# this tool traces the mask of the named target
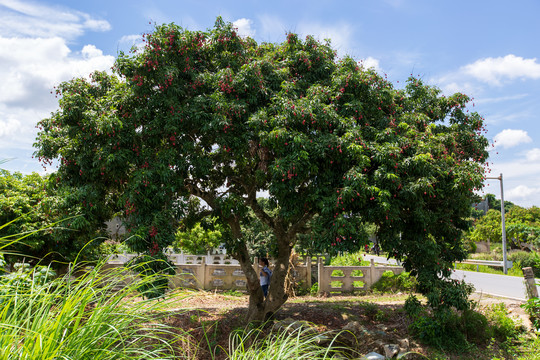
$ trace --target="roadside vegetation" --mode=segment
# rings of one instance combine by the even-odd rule
[[[31,359],[54,358],[77,359],[294,359],[353,359],[372,350],[377,332],[386,333],[385,339],[410,338],[410,358],[433,359],[511,359],[535,359],[540,346],[538,338],[513,317],[503,303],[487,305],[471,301],[471,307],[463,310],[452,309],[434,312],[425,307],[426,298],[415,292],[416,281],[405,272],[397,276],[388,271],[374,287],[373,291],[360,295],[328,297],[301,296],[294,299],[275,315],[275,319],[261,327],[246,327],[243,321],[247,310],[247,296],[239,292],[212,293],[179,289],[158,300],[146,300],[140,296],[140,288],[146,288],[153,279],[132,276],[135,269],[106,269],[103,264],[75,264],[67,274],[57,275],[50,267],[20,263],[7,265],[2,256],[0,283],[0,357],[4,359]],[[342,330],[354,322],[358,322],[367,336],[361,341],[352,341],[353,336]],[[526,309],[531,315],[540,313],[540,304],[529,302]],[[333,258],[334,264],[351,262],[351,255]],[[277,331],[276,324],[290,320]],[[533,320],[533,325],[538,327],[539,322]]]

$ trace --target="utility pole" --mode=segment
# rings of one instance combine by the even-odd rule
[[[505,218],[504,200],[503,183],[503,174],[501,173],[499,177],[486,177],[486,179],[493,179],[498,180],[500,181],[501,191],[501,216],[502,236],[503,258],[503,268],[504,274],[507,274],[508,270],[507,265],[507,248],[506,241]]]

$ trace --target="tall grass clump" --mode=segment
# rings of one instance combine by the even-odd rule
[[[238,331],[231,334],[229,341],[228,359],[233,360],[278,360],[305,359],[313,360],[334,359],[338,358],[343,359],[351,358],[346,353],[352,351],[336,345],[335,340],[337,336],[331,333],[315,334],[312,329],[305,327],[294,328],[289,327],[285,331],[275,332],[266,335],[261,329],[253,329],[249,331]]]
[[[90,268],[81,265],[72,267],[68,273],[52,281],[45,281],[32,270],[25,282],[15,282],[8,280],[9,274],[0,276],[0,359],[71,359],[76,360],[89,359],[93,360],[110,359],[173,359],[184,358],[184,354],[178,353],[180,347],[174,345],[184,339],[167,326],[161,324],[154,310],[158,302],[142,300],[137,294],[137,289],[153,280],[147,277],[143,279],[133,275],[133,269],[119,268],[106,270],[103,264]]]

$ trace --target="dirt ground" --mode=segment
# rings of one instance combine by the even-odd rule
[[[370,331],[384,333],[383,339],[384,343],[396,343],[401,339],[409,339],[410,350],[429,356],[429,351],[409,337],[408,329],[410,320],[403,310],[403,304],[408,295],[404,294],[385,295],[347,296],[331,296],[327,297],[305,296],[290,299],[275,315],[275,321],[288,319],[308,321],[319,332],[338,331],[352,321],[357,321]],[[248,297],[222,294],[214,292],[195,292],[187,296],[168,301],[166,322],[185,335],[189,340],[178,344],[179,349],[191,358],[208,360],[209,359],[222,360],[228,357],[230,333],[243,328],[247,311]],[[497,303],[505,303],[511,315],[521,318],[525,326],[531,326],[528,317],[520,306],[522,302],[514,300],[498,298],[474,293],[473,297],[479,309]],[[364,354],[378,350],[380,344],[376,344],[374,339],[368,339],[360,346],[360,352]]]

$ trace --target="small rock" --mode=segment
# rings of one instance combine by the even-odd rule
[[[386,344],[388,345],[384,345],[384,349],[386,357],[389,358],[393,358],[399,353],[400,349],[398,345],[396,344]]]
[[[369,336],[371,335],[370,331],[363,326],[360,322],[356,321],[351,321],[353,322],[350,322],[342,328],[343,331],[347,331],[350,332],[357,337],[365,336]]]
[[[386,332],[388,328],[386,325],[382,324],[378,324],[377,323],[376,328],[384,332]]]
[[[410,345],[409,344],[409,340],[405,338],[406,339],[400,339],[398,342],[399,346],[402,351],[408,351]]]
[[[370,352],[362,357],[361,360],[384,360],[385,358],[386,357],[382,355],[375,352]]]

